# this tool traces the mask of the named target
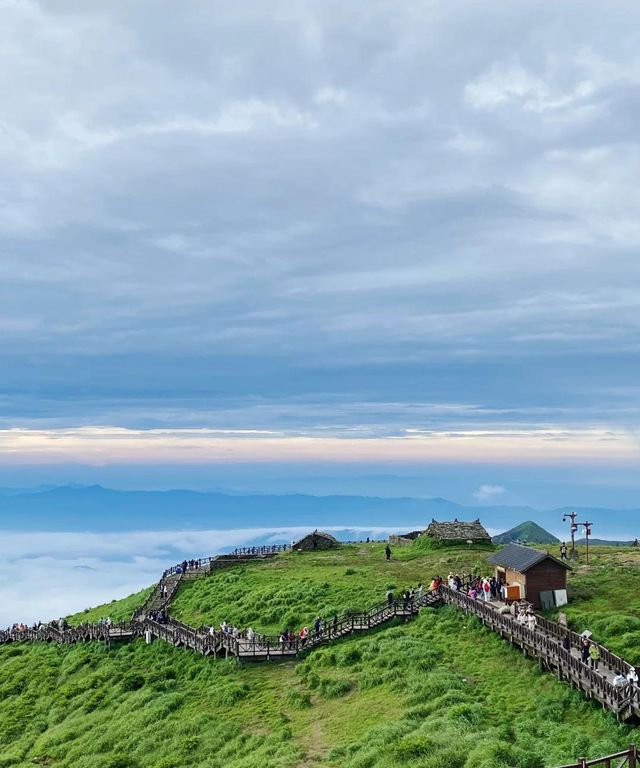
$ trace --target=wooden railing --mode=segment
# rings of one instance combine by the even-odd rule
[[[109,625],[92,623],[75,626],[68,626],[63,629],[50,625],[43,625],[39,628],[9,629],[0,631],[0,643],[32,641],[51,642],[66,644],[95,641],[107,641],[115,639],[119,636],[128,636],[136,634],[130,622],[120,622]]]
[[[579,758],[578,762],[565,766],[561,768],[637,768],[639,762],[636,744],[631,744],[628,750],[604,757],[588,760],[585,758]]]
[[[558,625],[553,625],[563,632],[551,631],[553,623],[546,620],[539,620],[540,624],[534,630],[522,624],[509,614],[502,614],[482,601],[475,599],[446,587],[441,587],[442,598],[446,603],[455,604],[467,613],[477,616],[488,626],[524,648],[528,648],[544,662],[554,664],[565,677],[576,684],[611,710],[617,713],[629,707],[637,707],[640,702],[640,691],[637,686],[616,687],[595,670],[589,667],[563,647],[559,639],[568,633]],[[615,659],[616,668],[626,672],[632,666],[610,652],[603,646],[598,646],[604,659],[605,651],[609,662]],[[572,643],[579,636],[572,632]]]
[[[367,631],[398,617],[409,618],[415,616],[422,607],[439,604],[441,598],[439,592],[435,590],[426,592],[423,596],[406,602],[402,600],[387,601],[362,612],[352,612],[340,615],[322,625],[318,633],[312,625],[307,637],[303,638],[298,634],[294,634],[292,638],[282,639],[282,635],[268,635],[256,633],[251,640],[242,635],[238,637],[216,630],[215,635],[218,639],[222,648],[230,654],[240,658],[250,657],[259,658],[287,655],[297,655],[321,644],[330,642],[357,631]],[[202,633],[208,631],[205,626],[198,631]]]
[[[197,571],[201,569],[206,570],[208,566],[216,561],[237,558],[242,558],[263,557],[271,555],[275,555],[289,550],[291,545],[285,544],[280,544],[276,545],[267,545],[251,547],[236,548],[233,552],[220,554],[197,559],[190,559],[176,564],[165,571],[162,577],[166,577],[180,573]]]
[[[154,588],[152,592],[141,606],[135,610],[132,617],[132,621],[135,622],[147,616],[150,612],[165,609],[170,605],[179,587],[181,581],[184,576],[182,573],[175,573],[168,576],[164,575]]]

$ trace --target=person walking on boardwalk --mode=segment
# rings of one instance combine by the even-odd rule
[[[591,668],[597,671],[599,667],[599,662],[601,657],[600,650],[597,644],[592,643],[589,649],[589,655],[591,663]]]
[[[638,682],[638,675],[636,669],[633,667],[631,667],[628,672],[626,676],[627,681],[631,688],[633,689],[637,686]]]
[[[628,683],[627,678],[622,674],[620,670],[616,670],[613,682],[613,685],[617,688],[623,688],[627,687]]]
[[[318,637],[320,636],[322,629],[322,621],[320,616],[317,616],[314,622],[315,636]]]
[[[304,647],[306,644],[308,638],[309,632],[308,628],[305,626],[300,630],[299,634],[301,645]]]
[[[391,549],[388,543],[387,544],[385,548],[385,556],[387,561],[389,561],[391,558]]]
[[[583,637],[581,645],[581,656],[583,664],[588,664],[590,656],[590,646],[591,644],[587,637]]]
[[[565,651],[570,652],[571,650],[571,634],[567,632],[562,642],[562,646]]]
[[[389,607],[393,606],[394,600],[394,594],[393,592],[390,588],[387,592],[387,602]]]

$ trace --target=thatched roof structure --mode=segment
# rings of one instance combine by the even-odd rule
[[[471,541],[475,543],[482,542],[490,542],[491,538],[488,533],[482,525],[479,519],[472,521],[459,521],[455,519],[451,522],[440,522],[433,520],[426,530],[424,534],[440,541],[447,541],[451,542],[456,541],[464,542]]]
[[[340,542],[330,534],[316,529],[316,530],[308,534],[293,544],[292,549],[302,551],[324,550],[337,548],[340,546]]]

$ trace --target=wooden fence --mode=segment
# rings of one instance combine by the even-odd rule
[[[623,720],[640,715],[640,691],[637,686],[616,687],[607,678],[585,664],[562,646],[561,639],[567,635],[567,631],[558,625],[538,617],[535,630],[522,624],[509,614],[502,614],[486,603],[446,587],[441,587],[443,602],[455,605],[469,614],[475,615],[488,627],[519,647],[527,654],[538,659],[541,666],[556,674],[561,679],[581,690],[590,698],[595,699]],[[632,666],[603,646],[598,645],[601,655],[601,663],[611,671],[616,670],[626,673]],[[575,633],[569,633],[573,648],[580,648],[581,637]]]
[[[636,745],[632,744],[626,751],[600,758],[589,760],[585,758],[579,758],[578,762],[561,768],[638,768],[638,754]]]

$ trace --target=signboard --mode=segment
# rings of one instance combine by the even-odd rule
[[[560,607],[564,606],[568,604],[568,597],[566,588],[563,590],[555,590],[554,593],[555,603],[556,607]]]

